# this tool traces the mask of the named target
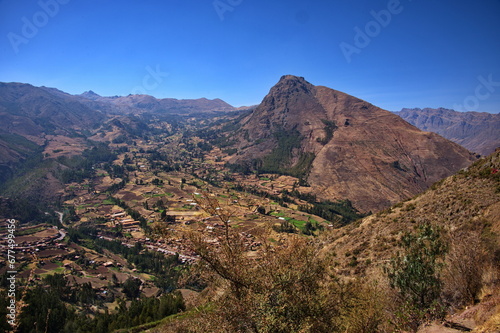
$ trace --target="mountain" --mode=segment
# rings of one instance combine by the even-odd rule
[[[90,90],[85,92],[79,95],[81,96],[81,97],[92,100],[96,100],[102,97],[91,90]]]
[[[41,131],[45,131],[66,133],[71,130],[91,127],[99,123],[107,117],[100,112],[91,109],[80,103],[77,98],[71,95],[63,93],[55,89],[48,89],[38,88],[28,84],[16,83],[0,83],[0,114],[4,117],[2,122],[2,129],[14,133],[22,135],[33,135],[38,136]]]
[[[49,158],[77,156],[90,146],[85,137],[107,120],[108,116],[79,102],[78,98],[53,88],[37,87],[28,84],[16,83],[0,83],[0,181],[2,185],[0,191],[3,194],[22,196],[32,199],[48,198],[54,196],[57,190],[61,189],[62,183],[53,175],[58,171],[69,168],[54,160]]]
[[[80,102],[77,97],[73,96],[52,88],[39,88],[28,84],[16,83],[0,83],[0,133],[22,137],[38,145],[44,145],[47,135],[72,135],[83,130],[91,130],[108,118],[106,114],[88,107]]]
[[[290,174],[301,179],[301,183],[310,185],[309,191],[322,199],[349,199],[361,211],[379,210],[421,192],[437,181],[467,166],[475,160],[474,156],[464,148],[434,133],[424,132],[411,125],[396,115],[350,95],[322,86],[315,86],[300,77],[285,75],[277,83],[254,111],[234,124],[235,131],[228,134],[227,142],[237,153],[230,157],[230,164],[262,172]]]
[[[209,100],[204,98],[191,100],[159,99],[146,95],[131,95],[123,97],[103,97],[90,90],[80,95],[72,95],[55,88],[39,87],[21,83],[0,83],[0,182],[2,186],[1,193],[41,193],[42,188],[49,196],[57,191],[61,183],[52,176],[69,166],[60,164],[67,158],[81,155],[86,150],[100,147],[97,141],[118,144],[131,144],[133,138],[144,136],[152,131],[172,130],[172,123],[178,122],[180,118],[198,114],[211,115],[217,112],[238,111],[220,99]],[[53,185],[46,186],[49,179]]]
[[[496,114],[473,112],[459,112],[452,110],[442,108],[434,109],[428,108],[420,109],[418,108],[410,109],[405,108],[400,111],[395,113],[411,124],[425,131],[429,131],[437,133],[448,139],[461,145],[469,150],[486,156],[492,153],[498,147],[500,147],[500,114]]]
[[[9,167],[22,160],[48,143],[50,136],[80,136],[83,130],[89,130],[96,127],[107,118],[103,113],[94,110],[78,102],[77,98],[54,89],[48,89],[38,88],[28,84],[16,83],[0,83],[0,167],[3,171],[0,179],[3,179]]]
[[[204,98],[189,100],[179,100],[171,98],[159,99],[146,95],[131,95],[124,97],[102,97],[92,91],[88,91],[80,95],[72,95],[54,88],[38,87],[21,83],[0,83],[0,165],[15,163],[24,158],[39,147],[47,144],[48,135],[77,136],[83,133],[89,134],[117,115],[136,115],[156,113],[165,115],[172,114],[179,114],[183,115],[221,111],[236,111],[234,107],[219,99],[209,100]]]
[[[88,91],[78,96],[95,103],[85,102],[89,105],[95,108],[102,108],[106,106],[114,113],[131,113],[138,114],[147,113],[170,114],[187,114],[204,113],[226,111],[234,111],[237,109],[220,99],[216,99],[210,100],[205,98],[193,99],[178,99],[170,98],[158,99],[149,95],[135,95],[106,97],[102,97],[92,91]]]

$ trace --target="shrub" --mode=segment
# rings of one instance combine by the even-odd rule
[[[440,260],[447,250],[441,238],[439,229],[429,224],[422,224],[416,234],[408,233],[402,236],[401,244],[403,248],[403,252],[392,258],[390,263],[386,270],[391,286],[397,293],[400,305],[396,315],[398,323],[402,328],[415,330],[427,320],[436,319],[444,317],[444,313],[440,298],[442,286],[439,274],[442,266]]]
[[[482,287],[482,277],[486,267],[486,252],[481,242],[480,236],[474,232],[457,232],[450,237],[450,250],[447,256],[443,279],[444,285],[444,294],[448,302],[452,305],[457,307],[472,303],[477,299]]]
[[[333,256],[322,253],[323,243],[319,240],[293,235],[272,244],[263,237],[261,251],[257,259],[246,256],[244,242],[240,235],[225,223],[223,233],[217,237],[219,246],[215,247],[207,241],[206,236],[198,232],[187,233],[186,238],[192,250],[201,257],[200,266],[205,268],[204,274],[207,280],[214,281],[214,298],[210,305],[212,309],[199,318],[189,322],[189,328],[194,332],[316,332],[376,332],[383,317],[379,307],[374,306],[379,299],[373,292],[368,293],[369,288],[356,283],[342,283],[333,271]],[[201,208],[225,222],[231,215],[223,209],[212,209],[220,206],[214,199],[205,197],[198,201]]]

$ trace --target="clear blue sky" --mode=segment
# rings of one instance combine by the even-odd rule
[[[500,109],[500,0],[324,0],[215,0],[84,0],[0,0],[0,82],[21,82],[52,87],[74,94],[90,90],[105,96],[144,92],[159,98],[220,98],[235,106],[258,104],[283,74],[301,75],[314,85],[324,85],[356,96],[388,110],[398,110],[404,107],[440,107],[470,109],[498,113]],[[373,12],[380,13],[380,24],[374,19]],[[368,36],[368,41],[359,36],[359,31]],[[161,72],[152,76],[151,71]]]

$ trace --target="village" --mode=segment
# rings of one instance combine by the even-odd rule
[[[300,231],[306,223],[329,225],[327,221],[317,216],[298,211],[298,205],[307,203],[299,199],[284,204],[275,201],[284,193],[288,193],[298,188],[298,179],[290,176],[264,175],[243,175],[231,172],[223,166],[227,157],[218,147],[198,158],[183,159],[182,155],[191,153],[175,140],[170,139],[175,149],[165,144],[163,151],[151,153],[154,143],[139,140],[133,149],[123,148],[125,144],[116,144],[114,148],[122,151],[110,167],[94,166],[94,177],[78,182],[69,183],[58,195],[64,200],[61,210],[53,213],[61,223],[57,226],[46,224],[23,226],[18,229],[16,255],[18,277],[29,284],[39,281],[45,276],[56,273],[65,275],[71,285],[79,286],[89,283],[106,305],[111,307],[117,297],[124,297],[120,287],[129,279],[141,280],[141,295],[149,297],[162,294],[157,278],[150,272],[143,271],[122,255],[101,247],[116,244],[123,249],[140,249],[173,258],[177,265],[189,265],[200,259],[185,240],[186,232],[197,231],[205,235],[207,243],[219,247],[226,225],[237,232],[243,241],[250,257],[257,255],[263,241],[278,242],[287,236],[272,229],[289,220]],[[93,230],[91,235],[79,235],[80,241],[75,235],[75,230]],[[171,161],[184,161],[182,167],[167,167]],[[0,267],[0,274],[6,273],[7,267]],[[7,246],[2,236],[1,248]],[[218,206],[210,210],[208,203]]]

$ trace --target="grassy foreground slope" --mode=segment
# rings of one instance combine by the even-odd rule
[[[383,269],[394,255],[401,250],[401,238],[406,232],[418,229],[422,224],[431,224],[439,228],[446,247],[446,255],[441,258],[439,276],[442,286],[440,299],[446,307],[447,313],[460,313],[463,308],[473,306],[475,310],[463,313],[463,317],[457,316],[458,320],[479,332],[497,332],[500,328],[500,249],[500,148],[494,154],[480,160],[468,168],[433,185],[430,189],[408,201],[397,204],[391,208],[368,217],[354,224],[335,231],[327,250],[336,252],[338,260],[337,272],[346,276],[365,276],[381,280],[385,278]]]

